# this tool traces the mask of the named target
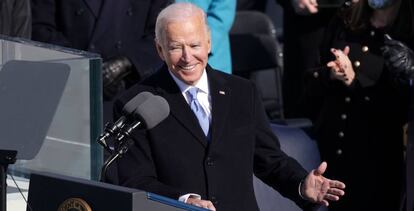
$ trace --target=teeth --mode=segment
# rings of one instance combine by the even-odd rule
[[[181,66],[182,69],[187,70],[191,70],[196,66],[194,65],[190,66]]]

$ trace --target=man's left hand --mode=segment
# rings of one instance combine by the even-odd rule
[[[301,192],[304,197],[311,202],[327,206],[329,206],[329,201],[337,201],[345,194],[344,190],[345,184],[339,181],[335,180],[331,180],[323,176],[323,174],[326,170],[327,166],[327,162],[322,162],[318,168],[311,171],[305,179],[301,186]]]

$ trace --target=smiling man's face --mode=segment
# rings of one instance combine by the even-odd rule
[[[183,21],[174,21],[167,23],[161,39],[156,42],[158,54],[160,55],[161,59],[165,61],[169,69],[175,76],[188,85],[195,85],[200,78],[208,62],[208,55],[211,49],[210,36],[209,32],[202,18],[197,15],[195,15]]]

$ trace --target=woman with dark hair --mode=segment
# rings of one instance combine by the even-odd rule
[[[414,70],[411,50],[414,45],[414,5],[412,0],[360,0],[350,6],[341,10],[331,23],[325,35],[321,52],[321,68],[314,68],[308,81],[310,95],[318,106],[317,117],[315,121],[315,134],[319,144],[322,159],[333,165],[327,172],[330,177],[344,181],[347,185],[347,193],[340,202],[333,204],[330,210],[398,210],[400,206],[403,181],[403,125],[407,122],[411,81]]]

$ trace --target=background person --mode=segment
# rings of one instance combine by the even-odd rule
[[[315,130],[322,158],[333,166],[326,172],[330,177],[344,181],[347,185],[347,195],[339,202],[333,205],[329,210],[398,210],[400,205],[400,196],[402,191],[403,171],[403,125],[407,120],[408,114],[410,85],[400,78],[404,70],[400,68],[394,68],[390,58],[394,57],[383,53],[385,45],[390,50],[392,43],[383,37],[388,33],[393,39],[401,41],[412,47],[414,39],[414,12],[413,1],[407,0],[361,0],[340,12],[331,23],[324,40],[321,65],[327,68],[318,68],[309,76],[309,91],[316,95],[323,97],[322,107],[314,113],[319,113],[316,121]],[[403,51],[391,50],[395,53]]]
[[[115,1],[93,0],[89,1],[79,0],[32,0],[33,26],[32,40],[39,41],[100,54],[103,60],[102,70],[104,91],[104,122],[110,121],[112,116],[112,98],[117,94],[138,81],[154,72],[162,64],[153,45],[155,22],[158,12],[168,4],[169,0],[142,0],[138,1],[120,0]]]
[[[30,0],[0,0],[0,34],[14,37],[31,38],[31,13]]]

